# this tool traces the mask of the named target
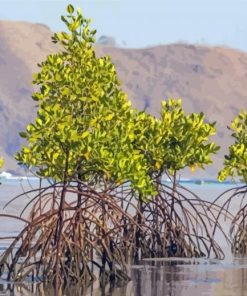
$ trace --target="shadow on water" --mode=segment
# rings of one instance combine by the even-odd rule
[[[61,295],[68,296],[75,296],[79,295],[88,296],[195,296],[199,295],[210,296],[242,296],[247,295],[247,257],[239,257],[233,259],[231,263],[221,262],[216,260],[190,259],[174,259],[170,260],[166,259],[150,260],[143,260],[140,265],[133,266],[129,269],[132,280],[126,285],[115,285],[115,287],[108,285],[102,288],[97,281],[85,290],[81,287],[73,286],[67,288]],[[50,296],[55,295],[55,291],[51,287],[38,284],[33,285],[29,283],[14,285],[1,282],[0,287],[0,295],[27,296]]]

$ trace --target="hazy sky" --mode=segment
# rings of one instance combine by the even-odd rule
[[[63,26],[60,20],[60,16],[65,13],[65,9],[68,3],[81,7],[85,15],[93,19],[92,26],[97,29],[97,37],[104,35],[113,36],[116,40],[118,45],[124,47],[143,47],[152,45],[172,43],[180,41],[185,41],[191,43],[200,43],[212,45],[223,45],[247,51],[247,0],[143,0],[83,0],[79,1],[41,0],[0,0],[0,19],[24,20],[33,22],[46,23],[53,31],[62,30]]]

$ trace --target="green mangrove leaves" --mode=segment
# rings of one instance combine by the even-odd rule
[[[229,176],[233,177],[236,176],[240,177],[247,184],[247,112],[242,110],[236,118],[235,118],[230,127],[233,132],[232,137],[235,138],[235,142],[229,148],[229,153],[225,156],[224,167],[219,173],[218,177],[220,181],[223,181]]]
[[[165,172],[173,173],[186,167],[191,167],[192,171],[197,167],[204,168],[204,166],[211,163],[211,155],[216,153],[220,148],[213,142],[209,141],[210,136],[215,135],[215,123],[206,123],[204,114],[193,113],[186,115],[182,107],[182,101],[179,100],[170,99],[162,102],[162,106],[160,118],[158,119],[146,114],[143,112],[138,114],[136,118],[136,125],[138,128],[136,132],[138,136],[136,144],[142,150],[146,157],[149,164],[149,170],[150,174],[161,175]]]
[[[147,173],[147,163],[144,155],[132,145],[133,138],[132,133],[134,122],[131,104],[126,95],[121,89],[115,68],[109,57],[97,57],[93,48],[95,31],[89,29],[90,21],[84,18],[79,9],[75,14],[72,6],[68,6],[69,15],[61,18],[67,27],[67,31],[54,34],[53,41],[59,44],[62,50],[55,54],[51,54],[40,65],[41,71],[34,75],[34,84],[40,86],[40,91],[33,93],[33,99],[38,102],[37,116],[34,122],[28,125],[25,132],[19,134],[27,139],[28,144],[15,156],[19,163],[32,167],[37,167],[39,176],[51,177],[57,180],[71,179],[80,176],[84,180],[97,183],[104,181],[111,183],[118,183],[129,181],[135,189],[146,195],[153,194],[152,181]]]
[[[95,36],[96,31],[89,28],[90,21],[83,16],[80,9],[76,11],[70,4],[67,8],[68,15],[61,18],[66,26],[67,31],[55,33],[51,39],[61,47],[59,52],[47,56],[46,60],[39,64],[40,72],[34,75],[34,84],[39,86],[39,90],[33,93],[32,99],[38,102],[37,118],[27,126],[25,132],[21,132],[20,136],[26,138],[27,143],[16,156],[20,164],[35,168],[40,176],[53,178],[60,181],[80,179],[95,184],[120,184],[124,182],[130,182],[133,188],[139,192],[147,199],[154,194],[153,177],[168,172],[173,172],[189,166],[193,169],[196,165],[202,168],[211,162],[210,155],[215,153],[219,149],[213,142],[209,142],[209,137],[215,133],[214,123],[205,123],[205,117],[203,113],[199,114],[194,113],[185,115],[181,105],[181,100],[172,100],[162,101],[161,118],[156,118],[143,112],[137,112],[131,108],[131,104],[121,87],[113,64],[108,56],[102,57],[97,57],[94,50]]]

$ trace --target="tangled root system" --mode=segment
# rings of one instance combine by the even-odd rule
[[[236,213],[233,213],[233,216],[230,228],[231,248],[233,253],[243,255],[247,254],[247,206],[246,202],[247,194],[247,185],[245,185],[240,187],[236,187],[226,191],[218,197],[215,201],[221,205],[222,209],[229,209],[232,205],[238,209]]]
[[[157,195],[149,201],[145,201],[127,186],[111,187],[104,190],[91,187],[87,184],[76,180],[76,182],[53,184],[26,192],[31,196],[19,216],[4,214],[0,215],[23,221],[26,225],[1,256],[0,261],[1,274],[8,280],[15,281],[23,281],[28,278],[33,280],[51,283],[59,287],[79,283],[86,286],[99,277],[101,285],[112,282],[129,280],[127,266],[129,262],[138,261],[143,258],[162,257],[208,257],[213,256],[220,259],[224,258],[224,253],[214,239],[215,230],[218,229],[224,233],[218,221],[219,214],[228,211],[223,208],[202,200],[197,196],[183,187],[179,186],[173,187],[157,182]],[[239,220],[243,216],[240,211],[236,219]],[[17,198],[21,198],[25,194],[15,197],[12,202]]]

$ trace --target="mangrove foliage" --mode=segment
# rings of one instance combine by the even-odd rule
[[[246,224],[247,216],[247,205],[246,201],[247,189],[247,124],[247,112],[243,110],[237,116],[232,123],[230,128],[232,132],[232,136],[234,140],[234,144],[230,145],[228,155],[225,156],[224,167],[219,173],[218,177],[220,181],[224,181],[229,175],[232,178],[238,178],[243,184],[242,186],[238,186],[226,192],[219,197],[215,200],[218,202],[222,200],[223,204],[223,207],[228,209],[238,198],[240,207],[233,219],[231,224],[230,233],[232,240],[232,249],[233,253],[240,254],[247,254],[247,228]]]

